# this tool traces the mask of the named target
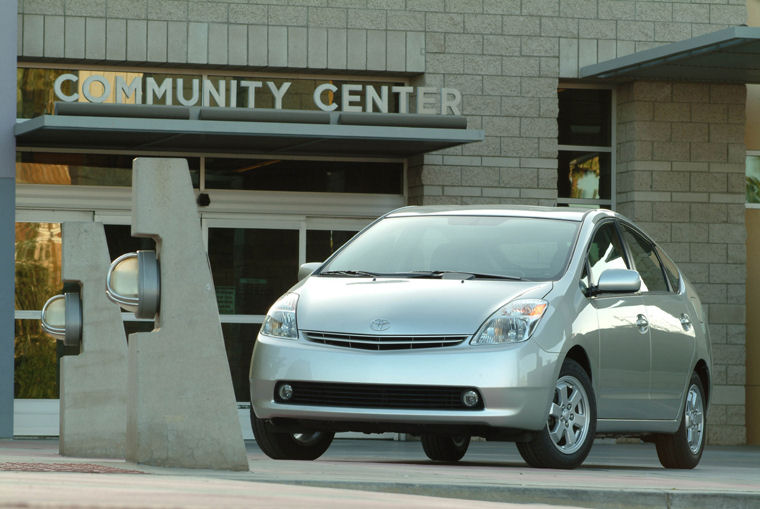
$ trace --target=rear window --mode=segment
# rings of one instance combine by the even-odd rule
[[[364,271],[382,274],[396,274],[420,271],[445,271],[489,274],[541,281],[558,279],[563,274],[576,239],[579,222],[549,219],[482,216],[410,216],[386,218],[355,238],[329,262],[323,271]]]

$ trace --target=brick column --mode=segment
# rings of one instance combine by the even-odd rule
[[[714,444],[745,444],[745,308],[746,250],[744,170],[745,160],[744,132],[746,91],[744,85],[718,85],[659,82],[636,82],[620,86],[618,90],[617,159],[617,208],[651,234],[674,259],[696,287],[708,312],[713,348],[712,391],[708,441]]]

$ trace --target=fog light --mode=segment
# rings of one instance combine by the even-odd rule
[[[472,408],[479,404],[479,396],[477,392],[473,390],[466,390],[462,395],[462,401],[466,407]]]
[[[293,395],[293,389],[291,385],[287,384],[281,384],[278,389],[278,395],[282,401],[287,401],[291,399]]]

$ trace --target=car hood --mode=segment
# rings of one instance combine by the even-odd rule
[[[473,335],[486,319],[502,305],[518,297],[531,298],[543,298],[553,286],[551,282],[534,282],[482,280],[410,279],[309,277],[296,291],[300,295],[297,310],[298,328],[302,330],[363,334],[402,335]],[[369,325],[376,320],[387,321],[388,327],[381,331],[373,330]]]

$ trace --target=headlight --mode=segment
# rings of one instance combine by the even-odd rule
[[[529,339],[543,315],[548,305],[546,301],[539,299],[523,299],[513,301],[503,306],[488,319],[480,329],[471,342],[472,345],[515,343]]]
[[[298,299],[298,295],[294,293],[288,293],[275,302],[269,310],[260,330],[261,334],[274,337],[293,339],[297,339],[298,335],[296,317],[296,307]]]

